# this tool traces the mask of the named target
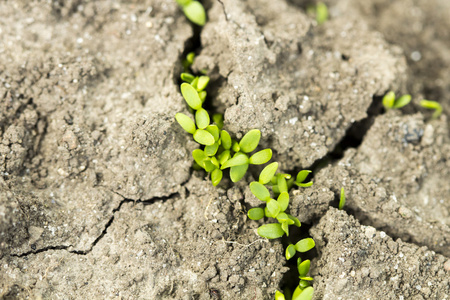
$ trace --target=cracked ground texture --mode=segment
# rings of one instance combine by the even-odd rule
[[[203,172],[191,171],[191,151],[198,147],[174,121],[175,112],[189,113],[177,88],[183,52],[195,46],[194,31],[173,0],[119,1],[95,1],[79,0],[34,2],[20,1],[0,2],[0,297],[7,299],[216,299],[271,299],[287,273],[282,242],[263,240],[254,231],[262,222],[247,221],[246,211],[259,203],[247,189],[254,173],[230,189],[227,182],[215,189]],[[272,148],[284,171],[312,166],[330,152],[363,123],[369,129],[359,148],[350,149],[315,174],[315,185],[307,190],[293,190],[291,212],[312,226],[311,234],[317,241],[318,256],[312,262],[317,298],[376,299],[384,291],[396,299],[448,299],[449,251],[448,130],[446,117],[433,121],[414,104],[402,111],[366,118],[375,101],[389,89],[405,91],[409,86],[425,97],[430,89],[444,98],[450,85],[444,71],[450,51],[445,49],[445,10],[440,11],[433,48],[439,48],[437,59],[439,81],[423,80],[423,85],[414,85],[426,77],[435,62],[425,53],[434,24],[423,23],[425,30],[415,45],[395,41],[409,30],[407,25],[397,26],[389,10],[379,10],[386,0],[372,0],[359,5],[355,1],[341,0],[330,4],[331,20],[319,27],[305,14],[303,1],[232,0],[204,1],[209,20],[201,32],[195,69],[207,69],[212,79],[208,93],[214,109],[224,113],[227,130],[238,138],[248,129],[260,128],[263,146]],[[410,11],[415,18],[432,15],[433,9],[423,1],[403,0],[392,6],[406,20]],[[346,186],[349,215],[329,209],[341,186]],[[409,57],[415,47],[421,47],[424,60],[416,63]],[[378,24],[372,9],[393,23]]]

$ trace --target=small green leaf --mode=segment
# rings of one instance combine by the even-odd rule
[[[270,149],[264,149],[252,155],[249,160],[249,163],[254,165],[258,165],[267,163],[272,157],[272,150]]]
[[[392,108],[393,108],[395,100],[395,93],[392,91],[390,91],[384,96],[382,100],[383,105],[387,111]]]
[[[266,224],[259,227],[257,231],[258,235],[265,238],[270,239],[275,239],[283,236],[285,232],[281,229],[281,224],[277,223],[269,223],[271,224]]]
[[[273,185],[275,186],[272,186],[272,190],[274,194],[279,195],[280,193],[280,192],[277,185]]]
[[[223,114],[216,113],[214,114],[213,115],[213,122],[216,123],[219,129],[222,129],[224,124],[224,119]],[[230,144],[231,146],[231,143]]]
[[[177,113],[175,116],[175,117],[177,121],[184,130],[191,134],[194,134],[196,130],[196,128],[195,124],[192,120],[191,118],[190,118],[186,115],[182,113]]]
[[[200,149],[197,149],[193,150],[192,154],[195,161],[200,167],[204,168],[205,165],[204,162],[208,158],[204,152],[204,151]]]
[[[236,155],[232,158],[228,160],[222,165],[221,169],[238,166],[244,165],[248,165],[248,157],[246,154],[239,152],[240,153],[236,153]]]
[[[251,182],[249,186],[251,191],[258,199],[262,201],[266,201],[270,200],[270,193],[266,187],[260,183],[253,181],[255,182]]]
[[[268,184],[274,176],[278,168],[278,162],[273,162],[265,167],[260,174],[259,178],[259,182],[262,184]]]
[[[403,95],[394,102],[393,108],[398,108],[396,109],[403,107],[409,103],[410,103],[411,99],[411,95]]]
[[[296,180],[297,183],[303,183],[307,177],[312,171],[308,170],[304,170],[300,171],[297,175]]]
[[[231,148],[231,144],[232,144],[231,138],[228,132],[222,129],[221,134],[222,145],[224,149],[229,150]]]
[[[341,188],[340,198],[339,205],[339,209],[342,210],[344,206],[346,201],[344,187]]]
[[[210,80],[210,77],[208,76],[200,76],[198,80],[197,86],[197,90],[199,91],[203,91],[207,86]]]
[[[301,293],[297,295],[295,295],[296,293],[294,292],[292,299],[293,300],[311,300],[313,297],[314,291],[313,287],[309,286],[302,290],[301,289]]]
[[[299,287],[303,290],[311,285],[310,282],[309,282],[305,280],[300,280],[299,285]]]
[[[277,183],[278,189],[280,193],[287,192],[288,192],[287,187],[287,183],[285,177],[281,175],[283,174],[278,174]]]
[[[184,6],[190,3],[192,0],[176,0],[176,1],[180,6]]]
[[[242,179],[245,175],[247,171],[249,165],[248,164],[244,164],[246,165],[243,165],[231,167],[230,172],[230,177],[232,181],[233,182],[237,182]]]
[[[285,298],[284,294],[277,290],[276,290],[274,298],[276,299],[274,300],[285,300]]]
[[[191,65],[193,64],[195,57],[195,53],[193,52],[189,52],[191,53],[188,53],[186,57],[186,61]],[[193,0],[187,0],[190,2]]]
[[[286,213],[282,212],[281,212],[276,216],[278,217],[276,217],[279,222],[280,223],[285,222],[289,225],[295,224],[293,223],[295,222],[291,220]]]
[[[201,108],[200,109],[196,111],[195,116],[196,123],[198,128],[203,129],[204,129],[210,124],[210,120],[208,112],[205,109]]]
[[[210,158],[211,162],[213,163],[216,168],[219,168],[220,166],[218,161],[216,157],[215,158],[214,156]]]
[[[204,168],[206,172],[210,172],[214,170],[215,168],[216,170],[216,168],[215,164],[210,160],[212,159],[206,159],[204,162],[205,167]]]
[[[281,210],[279,203],[275,200],[273,199],[269,199],[267,203],[267,208],[271,216],[272,214],[273,218],[275,218],[277,217]]]
[[[183,96],[185,100],[190,107],[195,110],[199,110],[202,106],[202,102],[199,97],[198,93],[195,89],[194,87],[187,83],[182,83],[180,88]]]
[[[206,146],[204,151],[207,156],[214,156],[216,154],[219,147],[219,146],[218,142],[216,142],[212,145]]]
[[[292,244],[290,244],[286,249],[286,251],[285,255],[287,260],[290,260],[296,253],[295,246]]]
[[[264,209],[265,216],[269,218],[273,218],[273,217],[269,212],[267,208],[267,205]]]
[[[217,142],[218,141],[220,136],[219,131],[219,127],[218,129],[217,125],[208,125],[206,128],[207,131],[213,135],[214,139]]]
[[[305,277],[308,273],[310,269],[310,260],[305,260],[299,265],[298,266],[298,270],[300,277]]]
[[[205,24],[206,20],[206,14],[204,9],[201,3],[197,1],[192,1],[186,5],[182,6],[184,13],[189,20],[195,24],[202,26]]]
[[[215,141],[213,135],[207,131],[202,129],[197,129],[194,134],[193,136],[194,140],[200,144],[208,146],[209,145],[213,145]]]
[[[199,77],[198,76],[194,78],[194,79],[190,84],[196,91],[197,89],[197,85]]]
[[[211,174],[211,179],[213,186],[217,186],[220,182],[222,178],[223,174],[223,173],[219,168],[218,170],[217,168],[213,170]]]
[[[326,5],[324,3],[320,2],[318,4],[317,2],[316,13],[316,20],[318,24],[319,26],[328,20],[328,9]]]
[[[240,151],[240,147],[238,142],[234,140],[232,140],[232,148],[231,148],[234,152],[238,152]]]
[[[288,213],[288,217],[292,220],[293,220],[295,226],[300,227],[301,227],[301,223],[298,219],[298,218],[295,217],[289,214]]]
[[[296,250],[298,252],[306,252],[314,248],[315,244],[314,240],[311,238],[306,238],[301,240],[295,244]]]
[[[264,209],[262,208],[253,208],[249,210],[247,214],[250,219],[255,220],[259,220],[263,218],[264,216]]]
[[[311,277],[298,277],[302,280],[307,281],[312,281],[315,280]]]
[[[313,185],[313,181],[311,181],[307,183],[299,183],[295,182],[296,185],[300,187],[305,187],[303,188],[309,187]]]
[[[282,212],[283,210],[283,212],[288,208],[289,202],[289,194],[286,192],[284,192],[279,195],[277,200],[280,206]]]
[[[287,234],[285,235],[289,236],[289,227],[287,223],[285,222],[281,222],[281,224],[283,231]]]
[[[190,83],[194,80],[195,76],[189,73],[181,73],[180,77],[181,79],[182,80],[188,83]]]
[[[230,151],[228,150],[224,150],[219,156],[219,161],[220,165],[223,165],[230,157]]]
[[[431,109],[435,110],[435,111],[432,116],[432,119],[437,119],[442,113],[442,107],[438,102],[430,100],[421,100],[420,103],[421,106],[427,109]]]
[[[201,100],[202,104],[204,103],[207,95],[207,92],[205,91],[201,91],[199,92],[198,92],[200,100]]]
[[[247,153],[249,153],[255,150],[259,143],[261,135],[260,131],[256,129],[253,129],[246,133],[239,143],[240,151]]]

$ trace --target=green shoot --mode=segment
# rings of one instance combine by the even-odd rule
[[[297,175],[296,179],[295,184],[300,187],[309,187],[313,185],[313,183],[312,181],[305,183],[303,182],[305,181],[307,177],[312,171],[308,170],[301,170]]]
[[[284,192],[279,195],[277,200],[281,208],[281,212],[282,210],[283,212],[288,208],[289,202],[289,194],[286,192]]]
[[[191,85],[187,83],[182,83],[180,88],[183,96],[185,100],[190,107],[195,110],[199,110],[202,106],[202,102],[200,98],[199,97],[198,93],[195,88]]]
[[[272,157],[272,150],[270,149],[264,149],[252,155],[249,160],[249,163],[254,165],[258,165],[267,163]]]
[[[382,102],[386,110],[393,109],[398,109],[403,107],[410,103],[411,99],[411,95],[404,95],[399,98],[396,98],[394,91],[390,91],[383,97]]]
[[[200,2],[193,0],[177,0],[177,2],[182,8],[185,15],[191,22],[200,26],[204,25],[206,21],[206,14],[204,8]]]
[[[316,6],[316,20],[319,26],[320,25],[324,23],[328,20],[329,15],[327,6],[323,2],[319,2]]]
[[[260,131],[256,129],[253,129],[246,133],[239,143],[239,150],[235,152],[241,151],[247,153],[249,153],[255,150],[259,143],[261,135]]]
[[[251,192],[260,200],[266,202],[270,200],[270,194],[268,190],[265,186],[258,182],[253,182],[249,184]]]
[[[259,220],[263,218],[264,216],[264,209],[260,208],[253,208],[249,210],[247,214],[250,219],[255,220]]]
[[[205,146],[213,145],[215,141],[213,135],[208,132],[208,131],[201,129],[197,129],[194,134],[193,137],[195,141],[202,145],[207,145]]]
[[[230,177],[232,181],[233,182],[237,182],[243,178],[246,173],[248,169],[249,164],[244,164],[246,165],[243,165],[231,167],[230,172]]]
[[[217,186],[220,182],[222,178],[223,174],[223,172],[219,169],[217,168],[213,170],[211,174],[211,179],[213,186]]]
[[[232,158],[228,160],[222,165],[221,169],[224,169],[237,166],[247,165],[249,160],[247,155],[241,152],[239,152]]]
[[[196,127],[194,122],[186,115],[182,113],[177,113],[175,116],[175,118],[182,128],[186,131],[191,134],[194,134],[196,130]]]
[[[286,249],[286,253],[285,255],[287,260],[289,260],[296,254],[296,250],[294,245],[292,244],[290,244]]]
[[[295,246],[297,252],[306,252],[314,248],[315,244],[314,240],[310,238],[305,238],[296,243]]]
[[[265,167],[260,174],[259,178],[259,182],[262,184],[268,184],[274,176],[278,168],[278,164],[277,162],[273,162]]]
[[[265,238],[270,239],[274,239],[282,237],[285,233],[281,227],[281,224],[277,223],[269,223],[271,224],[266,224],[259,227],[257,231],[258,235]]]
[[[421,100],[420,103],[421,106],[427,109],[431,109],[435,111],[434,112],[432,116],[432,119],[436,119],[441,115],[442,111],[442,107],[438,102],[430,100]]]
[[[284,294],[277,290],[276,289],[275,296],[275,300],[284,300],[286,299],[284,295]]]
[[[344,188],[343,186],[341,189],[340,197],[339,206],[339,210],[342,210],[345,204],[346,200]]]
[[[201,129],[205,129],[210,123],[210,120],[208,112],[205,109],[201,108],[195,112],[195,118],[197,127]]]

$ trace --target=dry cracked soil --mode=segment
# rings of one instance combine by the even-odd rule
[[[264,240],[254,232],[263,221],[249,221],[245,212],[259,201],[251,194],[247,184],[257,177],[257,169],[234,186],[227,179],[215,189],[206,174],[192,169],[191,151],[199,147],[174,121],[175,112],[189,113],[178,88],[182,57],[192,50],[197,54],[193,69],[209,72],[208,107],[225,115],[225,128],[238,139],[251,128],[262,130],[261,147],[270,147],[285,173],[311,168],[315,177],[313,187],[291,191],[291,212],[305,225],[292,239],[310,235],[316,242],[316,250],[311,255],[316,299],[450,299],[450,135],[450,2],[446,0],[328,0],[330,19],[320,26],[306,10],[315,1],[297,0],[204,0],[208,19],[204,28],[192,27],[173,0],[60,0],[38,1],[8,0],[0,2],[0,298],[10,299],[273,299],[275,290],[282,289],[296,277],[283,257],[287,240]],[[384,111],[380,98],[390,90],[413,95],[411,104],[399,110]],[[439,101],[445,111],[436,121],[418,103],[423,98]],[[341,187],[345,187],[347,202],[343,211],[335,209]]]

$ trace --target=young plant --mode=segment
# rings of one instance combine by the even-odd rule
[[[391,91],[390,91],[383,97],[382,102],[386,110],[393,109],[397,109],[403,107],[408,104],[411,100],[411,95],[404,95],[399,98],[396,98],[395,92]]]
[[[342,210],[344,206],[346,201],[344,187],[342,187],[341,190],[340,197],[339,206],[339,210]]]
[[[199,1],[193,0],[176,0],[177,2],[181,7],[186,17],[193,23],[197,25],[202,26],[205,24],[206,20],[206,14],[203,6]]]
[[[442,113],[442,107],[438,102],[429,100],[421,100],[420,103],[421,106],[427,109],[431,109],[435,111],[434,112],[432,116],[432,119],[437,119]]]
[[[307,9],[307,13],[310,15],[315,16],[316,21],[318,25],[320,25],[324,23],[328,20],[329,16],[327,5],[322,2],[320,2],[316,4],[318,5],[313,6],[313,5],[308,7]]]

